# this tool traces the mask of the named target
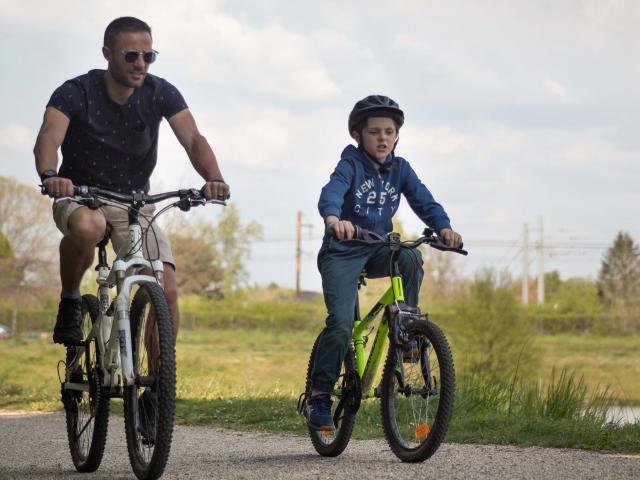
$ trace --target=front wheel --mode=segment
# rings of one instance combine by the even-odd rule
[[[66,418],[66,424],[71,457],[76,470],[80,472],[94,472],[99,466],[103,456],[107,434],[109,410],[109,398],[102,387],[102,373],[100,369],[100,355],[96,337],[81,346],[67,347],[65,381],[62,385],[62,397]],[[83,295],[82,300],[82,320],[83,340],[87,337],[98,315],[98,299],[93,295]]]
[[[135,378],[135,385],[124,387],[124,409],[127,444],[131,465],[138,479],[155,479],[161,476],[168,460],[171,445],[175,411],[175,384],[176,380],[174,335],[171,316],[163,290],[157,283],[145,283],[140,285],[132,301],[130,313],[133,367]]]
[[[452,357],[449,345],[442,331],[433,323],[426,321],[414,321],[407,326],[409,348],[390,347],[384,370],[382,384],[381,414],[384,433],[391,449],[398,458],[405,462],[421,462],[433,455],[445,437],[453,409],[455,390],[455,376]]]
[[[354,428],[356,413],[359,406],[361,397],[360,380],[355,365],[354,350],[350,345],[346,353],[340,375],[332,396],[332,413],[335,431],[318,431],[308,427],[310,438],[315,449],[321,456],[332,457],[340,455],[344,450],[350,440]],[[310,396],[312,386],[311,381],[314,365],[315,356],[320,336],[315,341],[309,360],[306,381],[305,396]]]

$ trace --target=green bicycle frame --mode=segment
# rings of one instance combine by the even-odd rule
[[[373,397],[375,393],[372,385],[375,375],[378,370],[388,336],[389,328],[386,316],[383,317],[375,337],[371,351],[365,365],[364,342],[364,332],[371,324],[383,308],[394,303],[404,301],[404,295],[401,275],[391,277],[392,284],[380,299],[363,319],[355,321],[352,338],[355,349],[355,357],[358,374],[361,379],[362,386],[363,398]]]

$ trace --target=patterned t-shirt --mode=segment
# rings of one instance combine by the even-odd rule
[[[63,159],[59,174],[72,180],[75,185],[89,185],[124,192],[149,188],[149,179],[156,164],[159,125],[163,117],[169,118],[188,107],[179,91],[164,79],[147,74],[143,86],[136,88],[124,106],[113,102],[107,94],[104,78],[105,70],[91,70],[86,74],[67,81],[54,91],[47,105],[57,109],[69,117],[70,123],[61,147]]]

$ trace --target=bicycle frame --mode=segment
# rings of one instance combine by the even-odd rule
[[[394,304],[398,305],[398,302],[404,302],[404,295],[401,275],[393,275],[391,278],[392,284],[364,318],[355,320],[352,338],[355,350],[355,356],[358,375],[361,379],[363,398],[369,398],[375,396],[375,391],[372,385],[374,380],[384,353],[385,347],[388,339],[389,327],[387,316],[383,315],[381,322],[375,336],[371,351],[365,364],[365,354],[364,350],[365,342],[365,336],[364,332],[371,324],[382,309],[390,305]]]
[[[98,287],[99,308],[98,317],[87,337],[86,343],[96,339],[99,351],[100,365],[103,375],[103,386],[116,391],[121,386],[129,386],[135,384],[135,376],[133,368],[131,330],[129,311],[132,290],[134,286],[144,283],[157,283],[163,286],[163,264],[161,260],[150,261],[144,258],[140,248],[136,248],[142,243],[142,229],[138,221],[138,210],[129,208],[130,220],[127,252],[123,257],[119,256],[114,260],[112,268],[108,266],[103,243],[99,246],[98,275],[97,281]],[[78,390],[88,390],[88,385],[69,382],[67,377],[65,384],[65,389]],[[138,269],[146,267],[154,272],[154,276],[137,274]],[[77,362],[85,352],[87,346],[80,346],[73,363]],[[116,286],[117,294],[114,300],[110,302],[110,290]],[[122,376],[118,375],[118,370],[122,371]],[[67,367],[67,372],[73,370]]]

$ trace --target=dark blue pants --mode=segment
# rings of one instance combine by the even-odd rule
[[[370,279],[389,276],[390,251],[388,247],[343,243],[334,238],[329,238],[323,245],[318,255],[318,265],[322,278],[324,298],[328,313],[325,327],[320,335],[315,357],[312,378],[313,389],[331,393],[339,376],[342,363],[352,335],[358,278],[364,269]],[[418,305],[418,295],[423,278],[422,259],[419,250],[402,250],[398,262],[403,281],[405,301],[408,305],[414,307]]]

